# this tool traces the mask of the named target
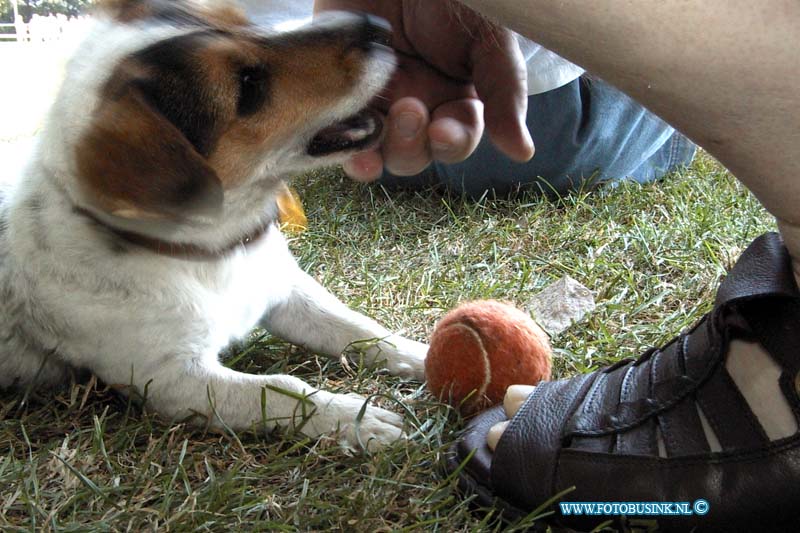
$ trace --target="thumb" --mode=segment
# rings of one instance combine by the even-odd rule
[[[489,137],[500,150],[514,160],[520,162],[528,161],[534,155],[534,146],[526,121],[528,103],[527,86],[527,71],[524,58],[514,34],[507,29],[495,27],[483,38],[476,40],[471,52],[473,82],[479,98],[485,105],[484,117]]]

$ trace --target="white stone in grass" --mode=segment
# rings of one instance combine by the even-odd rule
[[[529,310],[538,324],[551,336],[561,333],[574,323],[580,320],[588,313],[594,310],[596,306],[592,291],[569,276],[565,276],[557,281],[552,283],[532,298],[528,305]]]

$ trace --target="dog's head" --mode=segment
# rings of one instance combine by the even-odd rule
[[[145,225],[148,231],[191,239],[200,229],[214,227],[222,240],[255,223],[272,191],[286,174],[336,162],[378,140],[382,121],[365,107],[387,81],[394,67],[394,55],[384,46],[389,30],[379,21],[363,16],[342,14],[298,30],[280,33],[255,28],[230,3],[180,0],[110,0],[101,9],[96,27],[74,56],[52,115],[47,151],[66,148],[50,155],[51,165],[63,170],[57,173],[76,203],[122,226]]]

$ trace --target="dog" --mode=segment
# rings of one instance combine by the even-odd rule
[[[275,33],[250,25],[240,11],[229,4],[178,0],[113,0],[101,5],[94,27],[74,56],[33,155],[22,177],[0,199],[0,388],[53,386],[65,382],[75,369],[88,370],[105,382],[144,398],[146,407],[172,420],[200,419],[211,426],[239,429],[299,426],[308,437],[336,433],[344,446],[376,448],[403,437],[403,417],[350,395],[319,390],[289,375],[251,375],[230,370],[220,362],[219,352],[257,327],[314,352],[338,357],[355,342],[373,340],[364,355],[370,364],[384,363],[391,373],[422,380],[427,345],[401,337],[347,307],[298,267],[278,227],[276,201],[287,175],[337,163],[378,141],[382,122],[367,105],[387,83],[396,64],[384,22],[365,16],[343,14],[291,32]]]

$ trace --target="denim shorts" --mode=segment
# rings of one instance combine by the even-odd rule
[[[600,79],[585,75],[561,88],[529,97],[527,123],[536,146],[536,155],[528,163],[516,163],[500,153],[486,137],[482,140],[474,154],[464,162],[453,164],[435,163],[418,175],[407,177],[384,175],[379,182],[389,187],[416,188],[441,185],[455,192],[477,197],[489,190],[502,195],[521,188],[559,195],[605,183],[628,179],[643,183],[656,180],[670,172],[691,164],[696,148],[692,142],[626,95]]]

